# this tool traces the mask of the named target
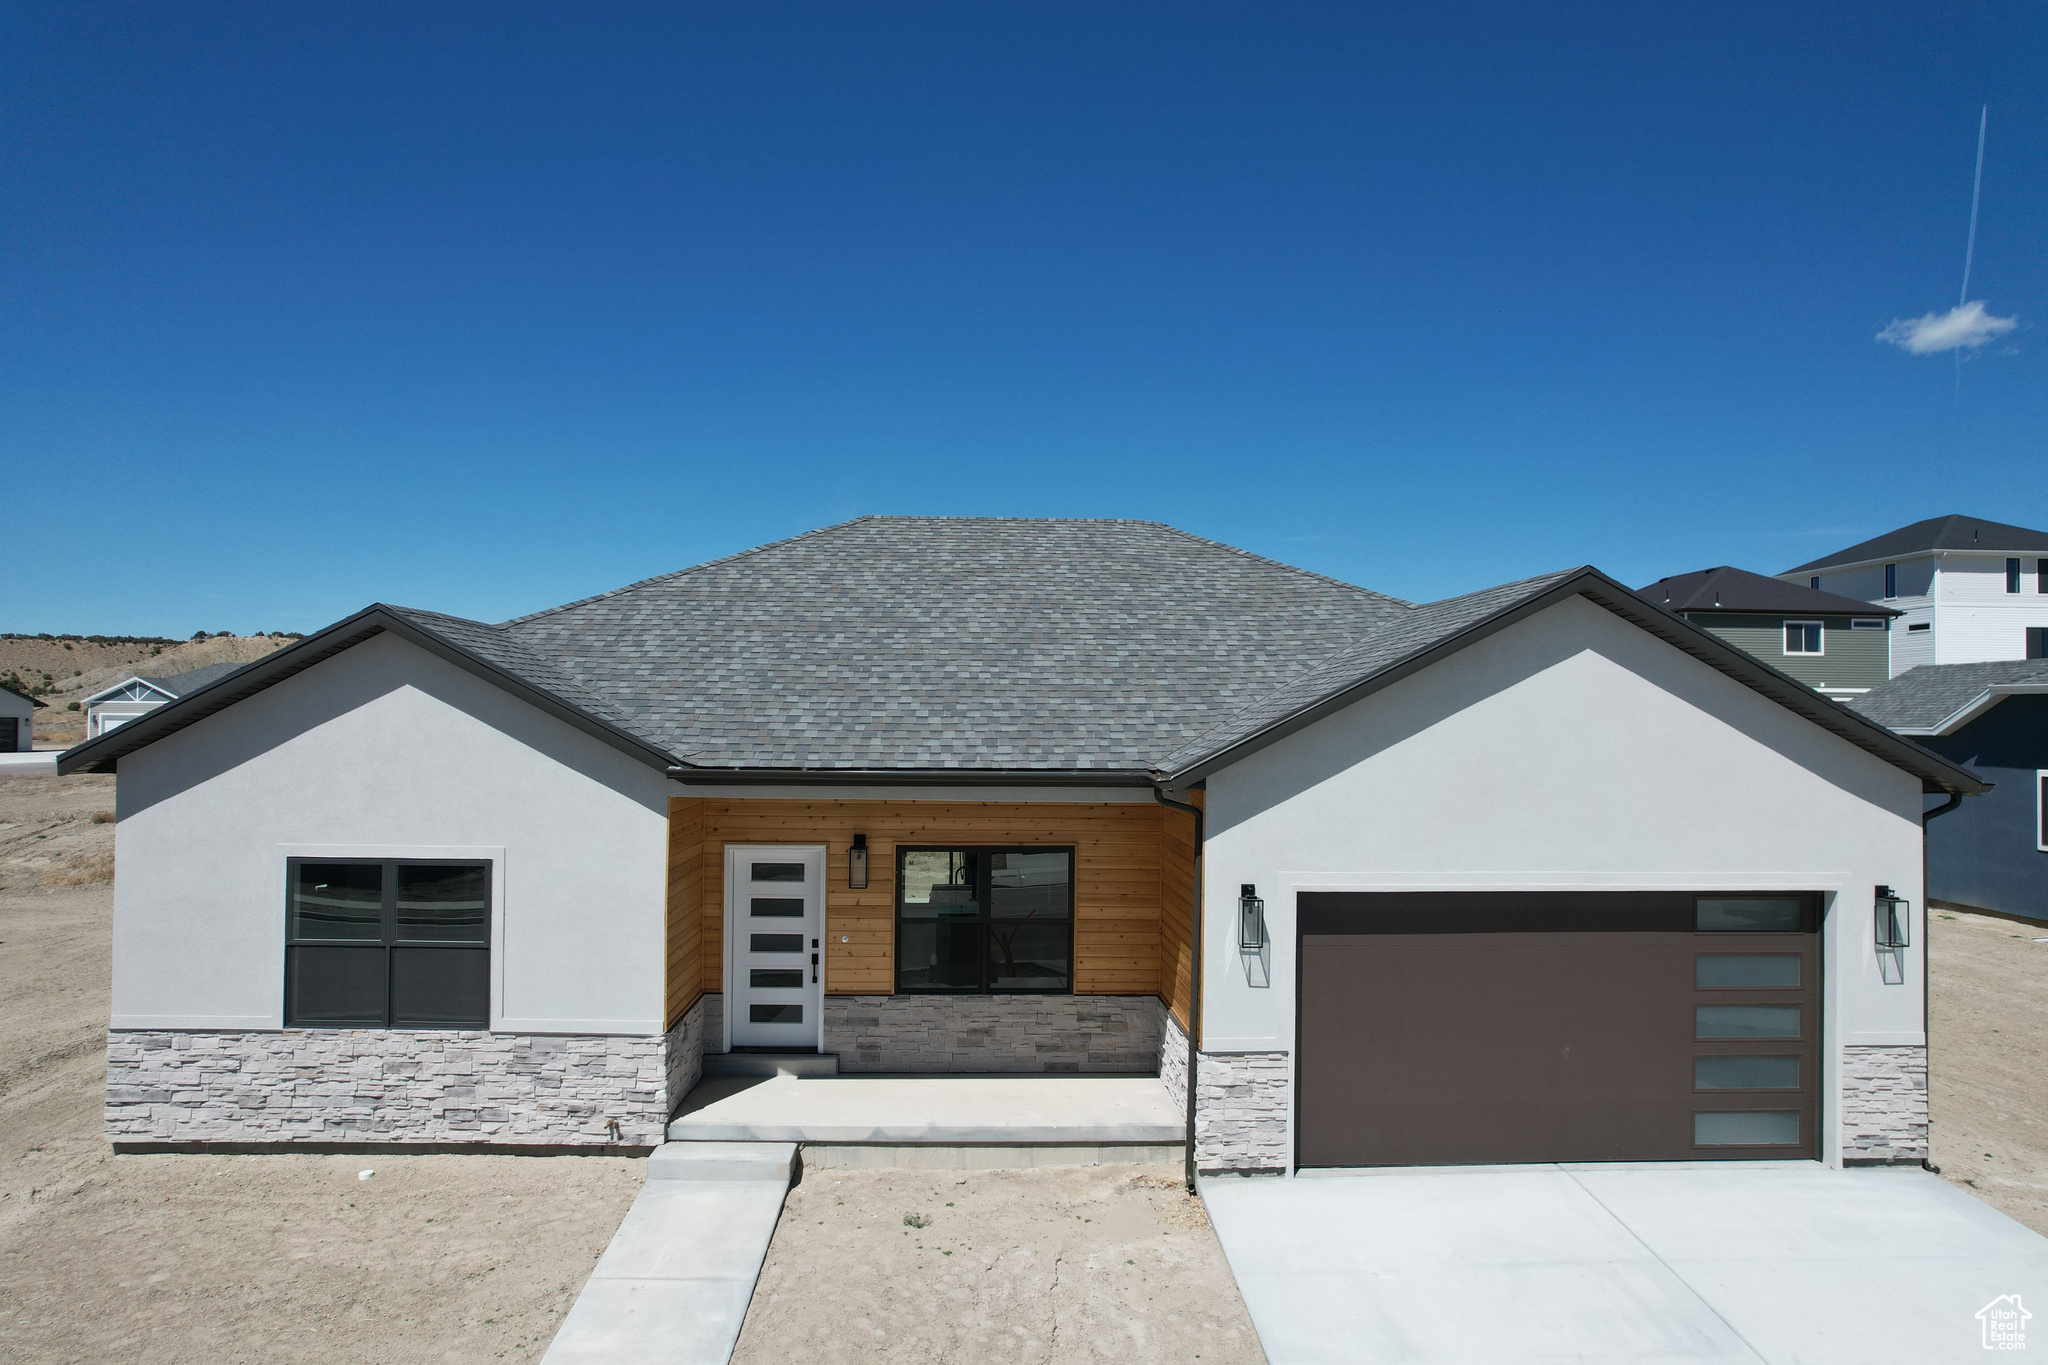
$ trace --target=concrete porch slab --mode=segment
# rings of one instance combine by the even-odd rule
[[[984,1144],[1010,1146],[1138,1144],[1178,1144],[1184,1140],[1184,1118],[1157,1078],[1080,1076],[910,1077],[780,1075],[767,1078],[715,1078],[694,1089],[667,1130],[671,1140],[959,1146]]]

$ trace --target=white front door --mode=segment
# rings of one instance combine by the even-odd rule
[[[813,1050],[821,1045],[822,961],[826,850],[821,846],[726,846],[726,919],[727,1047],[773,1047]]]

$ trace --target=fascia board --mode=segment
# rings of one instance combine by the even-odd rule
[[[1149,770],[1055,769],[1019,769],[1001,770],[962,768],[916,769],[858,769],[714,768],[673,765],[667,774],[676,781],[699,785],[989,786],[1152,787],[1155,783]]]
[[[1957,710],[1930,727],[1894,727],[1895,733],[1940,736],[1952,734],[1992,708],[2008,696],[2048,694],[2048,683],[2018,683],[1991,686]]]
[[[139,683],[169,700],[176,700],[176,696],[139,675],[133,675],[81,700],[82,707],[92,705],[102,700],[110,694],[135,683]]]

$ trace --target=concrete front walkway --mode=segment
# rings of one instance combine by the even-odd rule
[[[2048,1241],[1924,1171],[1909,1169],[1828,1170],[1811,1162],[1400,1169],[1297,1177],[1205,1179],[1202,1193],[1271,1365],[1371,1362],[1740,1362],[1928,1365],[1985,1358],[1977,1312],[2002,1295],[2019,1295],[2031,1312],[2048,1315]],[[2048,1316],[2043,1316],[2036,1350],[2048,1348]]]

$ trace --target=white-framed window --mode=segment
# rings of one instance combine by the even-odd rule
[[[1784,654],[1789,655],[1820,655],[1824,653],[1823,640],[1823,624],[1818,621],[1788,621],[1784,622]]]
[[[2037,801],[2037,848],[2043,851],[2048,851],[2048,770],[2037,770],[2036,777]]]
[[[1880,618],[1853,618],[1851,622],[1852,629],[1865,630],[1885,630],[1886,622]]]

